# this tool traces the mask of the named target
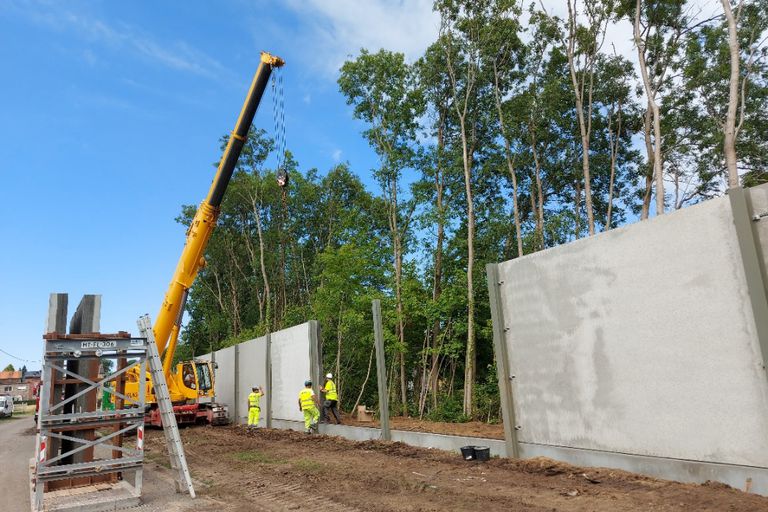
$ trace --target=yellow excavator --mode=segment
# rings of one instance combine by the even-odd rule
[[[162,354],[163,368],[178,424],[202,423],[211,425],[226,424],[228,420],[226,405],[215,403],[213,363],[207,361],[195,360],[179,362],[172,368],[185,304],[189,290],[199,272],[205,265],[204,253],[211,235],[216,225],[223,197],[247,137],[248,133],[273,69],[282,67],[285,61],[264,51],[234,129],[230,136],[207,196],[198,209],[186,234],[186,242],[167,292],[153,327],[153,332],[159,353]],[[162,426],[149,372],[147,375],[146,398],[147,410],[146,424]],[[125,395],[131,398],[138,398],[139,374],[137,370],[126,372]]]

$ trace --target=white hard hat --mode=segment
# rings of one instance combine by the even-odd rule
[[[330,379],[334,377],[333,376],[332,373],[328,373],[327,375],[326,373],[326,378]]]

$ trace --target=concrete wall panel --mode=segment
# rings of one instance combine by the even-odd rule
[[[272,409],[274,418],[284,420],[303,420],[303,415],[298,409],[298,395],[302,388],[305,380],[310,379],[313,373],[311,361],[309,323],[299,325],[271,334],[272,366]]]
[[[248,407],[247,398],[253,386],[260,386],[265,389],[267,384],[266,377],[266,337],[261,337],[240,344],[238,348],[239,352],[238,357],[239,370],[238,375],[239,403],[238,410],[238,423],[247,423]],[[260,426],[264,426],[265,422],[265,414],[261,414],[260,421]],[[265,407],[265,401],[263,398],[261,405]]]
[[[234,411],[235,388],[234,377],[235,347],[227,347],[216,352],[215,359],[218,367],[215,371],[215,383],[216,401],[228,405],[228,411],[230,419],[234,419],[235,409]],[[211,360],[210,354],[201,357],[201,359]]]
[[[768,389],[737,236],[728,198],[720,198],[678,212],[500,264],[499,268],[508,353],[519,440],[526,443],[751,466],[768,467]]]

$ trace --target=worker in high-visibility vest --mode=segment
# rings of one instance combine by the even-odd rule
[[[317,430],[317,424],[319,419],[318,400],[312,388],[312,382],[309,380],[305,381],[305,387],[299,394],[298,405],[299,403],[299,410],[303,412],[305,425],[305,432],[309,434]]]
[[[251,393],[248,396],[248,428],[256,428],[258,424],[260,415],[260,400],[264,393],[259,386],[254,386]]]
[[[321,390],[325,395],[325,399],[323,403],[323,408],[321,417],[323,422],[330,422],[330,418],[329,411],[333,414],[336,424],[341,424],[341,422],[338,411],[338,396],[336,386],[332,379],[334,378],[331,372],[326,375],[326,381],[324,386]]]

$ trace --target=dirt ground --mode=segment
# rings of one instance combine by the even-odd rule
[[[689,485],[658,480],[615,470],[576,467],[541,458],[522,461],[495,459],[485,463],[464,461],[458,454],[412,447],[399,443],[376,441],[354,442],[339,438],[275,430],[248,432],[241,427],[202,427],[182,430],[187,457],[201,501],[216,504],[216,512],[240,510],[285,511],[290,510],[377,511],[597,511],[768,511],[768,498],[747,494],[720,484]],[[147,457],[162,464],[164,447],[162,431],[150,431],[147,437]]]
[[[451,423],[425,421],[414,418],[394,417],[390,419],[390,428],[396,430],[423,432],[471,437],[478,437],[504,440],[503,424],[489,424],[481,422]],[[379,427],[379,422],[360,422],[350,417],[345,417],[341,420],[346,424],[362,427]]]

